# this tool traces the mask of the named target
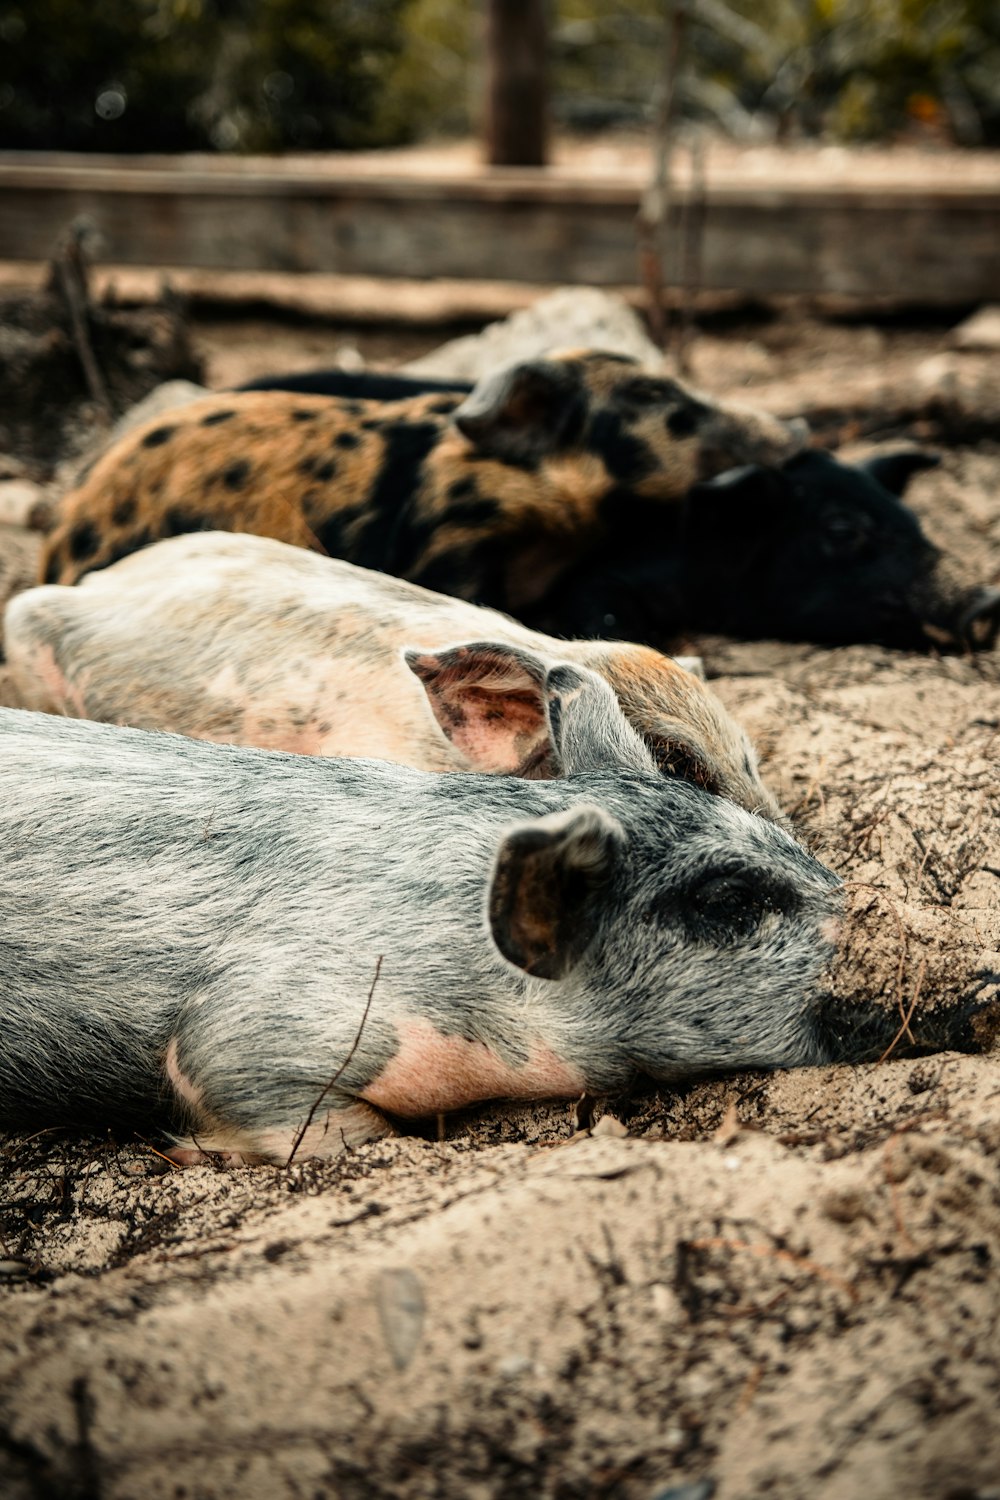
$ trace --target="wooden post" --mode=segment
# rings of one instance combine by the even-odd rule
[[[485,0],[485,154],[490,166],[542,166],[547,162],[548,104],[546,0]]]
[[[647,293],[650,330],[654,340],[662,349],[667,344],[668,332],[663,290],[679,278],[668,263],[672,249],[671,234],[674,227],[672,170],[675,144],[675,98],[681,55],[686,10],[682,0],[665,0],[663,11],[663,40],[662,71],[654,96],[653,159],[652,180],[644,195],[637,219],[640,279]]]

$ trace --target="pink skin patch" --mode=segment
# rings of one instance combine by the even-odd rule
[[[482,1043],[440,1033],[426,1020],[411,1020],[398,1026],[399,1050],[377,1077],[361,1093],[361,1097],[389,1112],[406,1118],[438,1113],[497,1098],[522,1099],[573,1098],[584,1092],[584,1077],[545,1046],[534,1044],[525,1065],[510,1066]]]
[[[836,944],[842,935],[842,923],[839,917],[832,916],[823,920],[819,926],[820,935],[827,943]]]
[[[46,690],[50,702],[57,712],[65,712],[68,708],[72,715],[82,718],[87,717],[84,697],[78,686],[68,680],[56,662],[53,647],[46,645],[33,646],[29,659],[30,666],[38,684]]]

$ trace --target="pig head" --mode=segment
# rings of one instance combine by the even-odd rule
[[[916,651],[942,645],[975,650],[991,646],[1000,623],[1000,591],[965,576],[929,539],[901,497],[912,474],[937,463],[936,457],[913,451],[883,455],[861,464],[845,464],[824,451],[805,451],[778,468],[749,466],[696,485],[676,512],[629,502],[607,526],[613,537],[604,556],[580,568],[549,601],[534,623],[593,634],[618,633],[662,644],[683,626],[746,637],[808,640],[830,645],[869,642]]]

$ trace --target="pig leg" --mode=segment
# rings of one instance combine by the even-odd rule
[[[172,1037],[167,1049],[165,1070],[172,1089],[192,1127],[188,1137],[175,1136],[173,1146],[163,1153],[178,1165],[191,1165],[219,1159],[233,1166],[266,1163],[283,1165],[294,1155],[295,1159],[330,1158],[363,1143],[396,1133],[384,1116],[372,1106],[356,1100],[336,1108],[319,1108],[311,1121],[306,1113],[300,1121],[282,1126],[241,1127],[228,1124],[205,1109],[201,1088],[192,1081],[179,1065],[177,1039]]]

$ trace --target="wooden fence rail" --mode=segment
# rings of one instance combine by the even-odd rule
[[[610,286],[637,282],[636,215],[644,182],[638,174],[592,177],[549,168],[406,174],[335,158],[291,162],[79,157],[0,153],[0,260],[44,260],[71,221],[85,216],[101,234],[100,258],[118,264],[314,272],[385,277],[447,277]],[[948,305],[1000,298],[1000,177],[959,181],[832,184],[777,175],[768,182],[710,178],[699,211],[704,218],[697,280],[701,288],[754,294],[815,293]],[[683,186],[674,193],[674,210],[682,214],[689,195]]]

